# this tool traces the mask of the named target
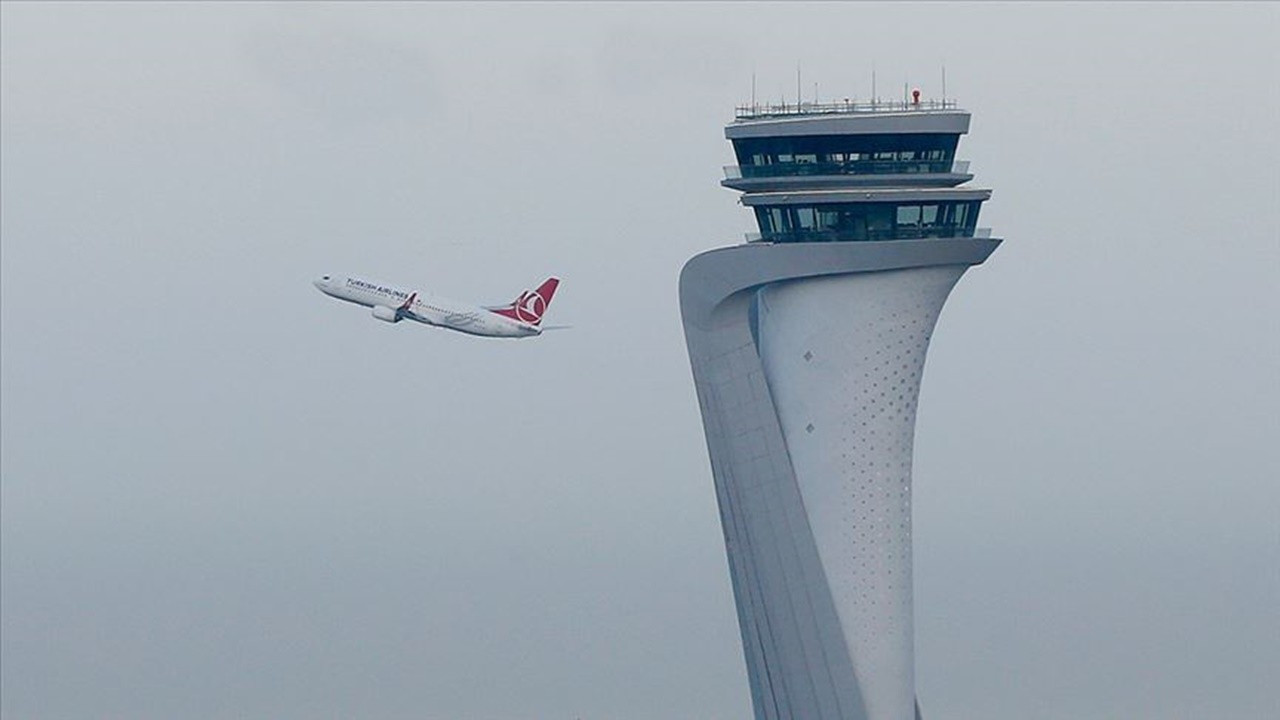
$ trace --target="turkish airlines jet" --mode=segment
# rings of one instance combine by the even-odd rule
[[[321,292],[335,298],[372,308],[373,317],[391,324],[406,319],[478,336],[519,338],[540,335],[544,329],[551,329],[540,324],[560,281],[553,277],[546,280],[534,291],[524,291],[512,302],[504,306],[483,307],[407,291],[394,287],[343,275],[325,275],[313,282]]]

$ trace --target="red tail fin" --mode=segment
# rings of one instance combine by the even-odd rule
[[[552,277],[543,282],[535,291],[523,291],[510,305],[493,310],[496,314],[533,325],[538,325],[551,301],[560,281],[556,278]]]

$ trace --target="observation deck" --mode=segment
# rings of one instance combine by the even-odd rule
[[[917,238],[974,237],[980,204],[990,197],[990,190],[961,187],[973,179],[967,161],[955,159],[960,136],[968,132],[970,115],[953,100],[919,100],[889,101],[746,105],[735,108],[734,121],[725,128],[725,136],[732,142],[738,164],[726,167],[722,186],[743,192],[741,203],[754,209],[761,232],[748,236],[749,241],[788,242],[872,241]]]

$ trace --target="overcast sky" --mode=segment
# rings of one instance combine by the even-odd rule
[[[993,195],[979,221],[1006,243],[960,282],[938,322],[920,400],[915,472],[917,687],[926,719],[1274,718],[1280,715],[1280,87],[1280,4],[729,4],[2,4],[0,8],[0,713],[4,720],[106,718],[634,719],[751,717],[746,677],[707,456],[679,320],[675,283],[683,261],[703,249],[738,242],[754,222],[718,182],[733,156],[722,127],[748,97],[795,100],[797,63],[805,98],[867,98],[874,66],[881,95],[898,96],[905,81],[936,97],[945,63],[948,93],[974,114],[959,154]],[[575,328],[526,341],[489,340],[372,320],[367,311],[323,297],[309,282],[325,272],[348,272],[475,302],[502,302],[554,272],[564,279],[548,320]]]

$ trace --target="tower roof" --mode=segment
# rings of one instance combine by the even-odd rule
[[[957,106],[955,101],[923,101],[917,102],[881,102],[867,103],[851,101],[838,102],[740,106],[735,108],[735,120],[724,129],[726,138],[732,140],[748,138],[817,135],[896,134],[934,133],[939,134],[963,134],[968,132],[970,113]]]

